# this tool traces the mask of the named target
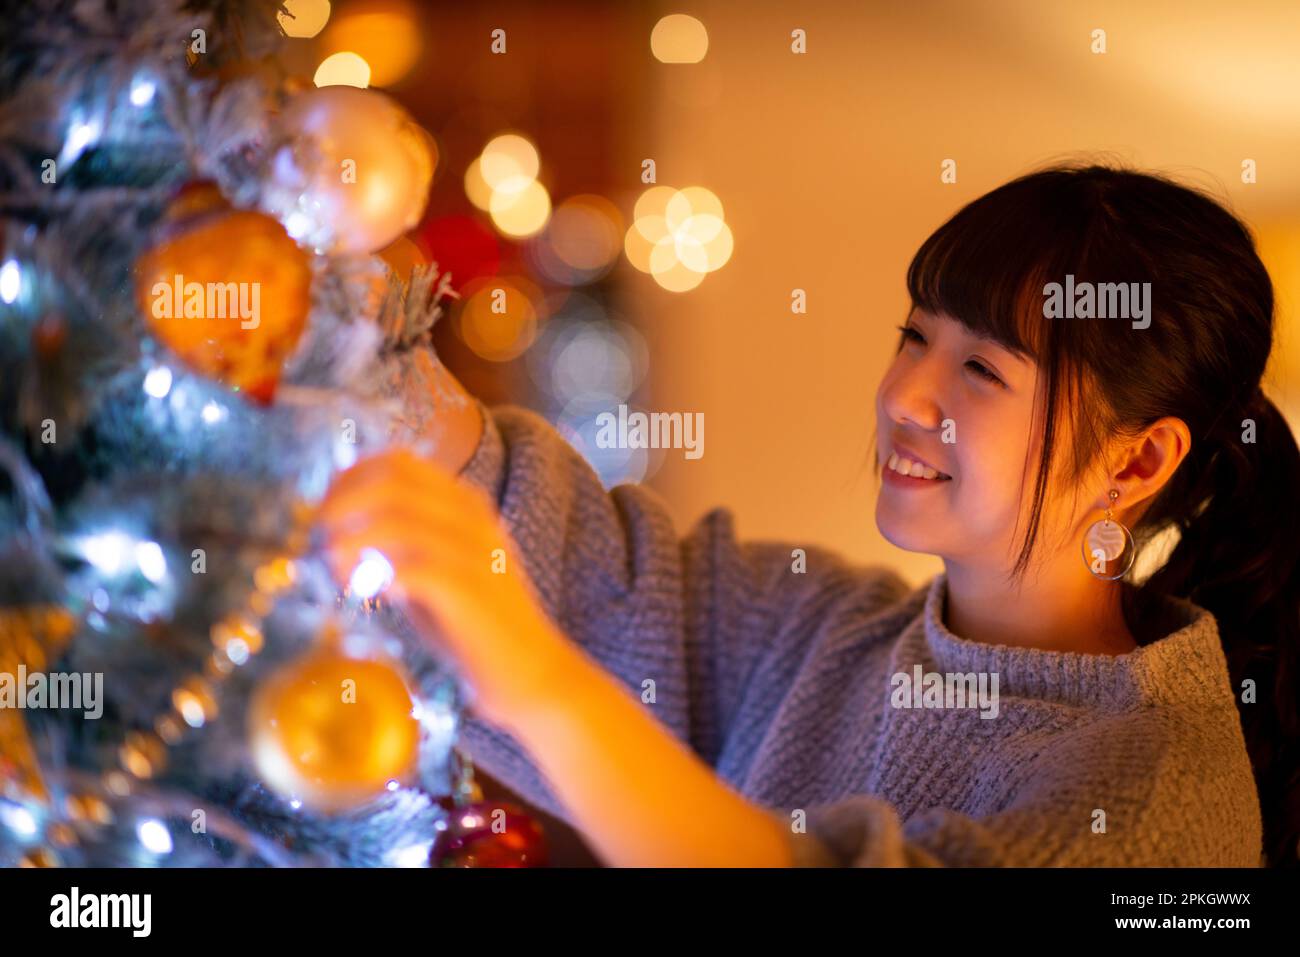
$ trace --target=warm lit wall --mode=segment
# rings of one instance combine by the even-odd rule
[[[653,409],[706,413],[705,456],[692,462],[670,453],[652,483],[671,499],[682,528],[717,504],[736,510],[742,535],[828,544],[858,559],[890,563],[917,582],[938,568],[937,559],[906,554],[885,543],[873,525],[874,481],[864,467],[874,422],[873,395],[906,309],[903,273],[919,242],[959,206],[1023,171],[1080,151],[1096,152],[1216,188],[1265,238],[1265,253],[1293,318],[1300,299],[1300,4],[1244,1],[1202,12],[1187,2],[1057,4],[1036,2],[805,3],[673,3],[664,12],[692,12],[710,32],[709,55],[699,65],[654,65],[655,91],[630,152],[656,159],[661,184],[710,186],[722,199],[737,244],[732,262],[689,294],[671,295],[640,274],[629,280],[652,349]],[[1300,342],[1293,329],[1269,388],[1300,422]],[[809,53],[798,57],[788,50],[791,29],[806,29]],[[797,287],[808,291],[808,315],[791,315],[790,294]],[[949,157],[958,162],[957,184],[940,184],[940,162]],[[1109,53],[1096,55],[1089,50],[1092,29],[1106,29]],[[1258,184],[1239,182],[1243,158],[1258,162]]]

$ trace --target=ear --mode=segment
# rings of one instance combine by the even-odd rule
[[[1153,497],[1170,479],[1191,448],[1190,430],[1182,420],[1176,417],[1167,416],[1158,420],[1120,450],[1117,470],[1112,473],[1113,487],[1121,492],[1115,506],[1124,511]],[[1103,509],[1106,497],[1103,492]]]

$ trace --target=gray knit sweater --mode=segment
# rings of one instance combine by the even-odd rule
[[[891,865],[1257,866],[1262,859],[1260,809],[1214,617],[1194,604],[1176,602],[1177,630],[1125,656],[1085,655],[975,643],[955,636],[944,626],[945,576],[915,590],[889,570],[858,565],[817,546],[737,540],[729,511],[714,509],[680,538],[662,499],[645,486],[623,485],[606,492],[590,467],[542,417],[519,407],[484,410],[485,434],[462,475],[495,499],[547,610],[569,636],[641,698],[653,680],[652,715],[714,768],[729,785],[791,826],[800,864]],[[462,744],[474,761],[521,796],[579,829],[524,751],[506,734],[471,716],[463,727]],[[997,711],[955,698],[929,697],[947,707],[902,707],[926,700],[904,682],[929,673],[997,677]]]

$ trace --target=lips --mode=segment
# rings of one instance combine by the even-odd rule
[[[951,476],[937,469],[914,452],[902,446],[895,445],[883,468],[911,477],[939,481],[951,480]]]

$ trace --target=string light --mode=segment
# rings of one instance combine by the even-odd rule
[[[147,78],[137,77],[133,83],[130,93],[130,102],[137,107],[144,107],[152,101],[156,92],[156,84]]]
[[[0,269],[0,300],[7,304],[13,304],[17,299],[22,289],[22,272],[16,260],[11,259],[4,262]]]
[[[394,576],[394,570],[391,564],[382,553],[374,549],[362,549],[359,562],[349,579],[349,590],[352,595],[362,600],[372,599],[390,585]]]
[[[79,111],[75,111],[68,132],[66,140],[58,158],[58,167],[66,167],[72,164],[88,147],[97,143],[102,133],[102,121],[98,116],[86,120]]]
[[[137,835],[142,845],[151,852],[160,856],[168,854],[173,850],[172,838],[165,825],[157,819],[150,818],[142,821],[137,825]]]
[[[143,387],[145,392],[152,397],[161,399],[167,396],[172,386],[173,378],[171,370],[164,366],[153,367],[146,375]]]

